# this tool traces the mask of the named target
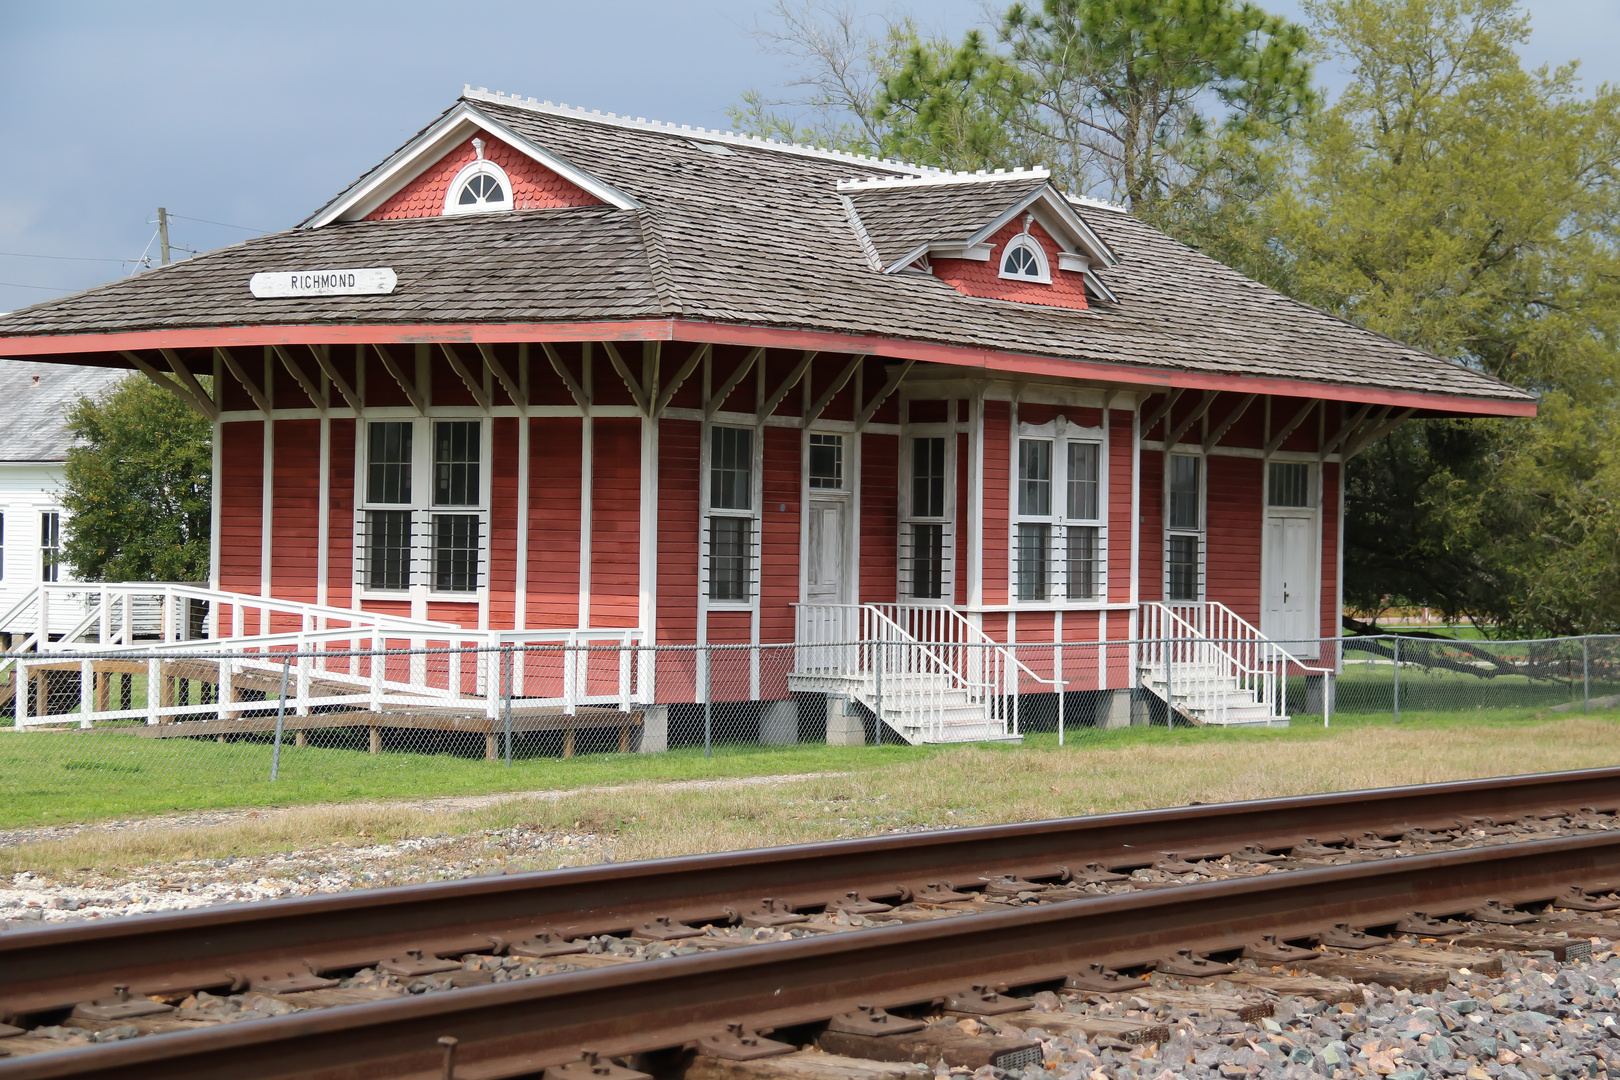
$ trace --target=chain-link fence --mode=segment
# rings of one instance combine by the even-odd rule
[[[812,747],[993,741],[1073,744],[1135,730],[1405,720],[1447,716],[1507,719],[1611,707],[1620,701],[1620,637],[1595,637],[1516,642],[1367,637],[1276,643],[1192,637],[1103,642],[942,642],[880,637],[802,645],[517,645],[493,648],[304,649],[293,646],[227,653],[190,646],[124,651],[68,648],[0,656],[0,785],[0,824],[231,803],[514,790],[555,783],[556,770],[592,767],[566,759],[626,762],[620,755],[665,753],[689,757],[760,747],[803,753]]]

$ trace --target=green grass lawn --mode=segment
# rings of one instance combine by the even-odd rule
[[[584,789],[607,785],[824,772],[870,772],[963,752],[962,747],[833,747],[811,743],[782,746],[718,744],[711,759],[698,746],[652,755],[590,754],[567,759],[549,756],[515,757],[511,766],[473,756],[388,749],[375,756],[354,745],[283,747],[279,780],[270,782],[271,747],[265,742],[142,738],[107,728],[88,731],[8,733],[0,737],[0,827],[82,822],[202,809],[285,806],[511,792]],[[1325,730],[1318,717],[1298,716],[1290,728],[1239,729],[1141,727],[1116,730],[1070,728],[1065,749],[1081,755],[1091,751],[1198,752],[1198,748],[1265,748],[1365,736],[1393,730],[1388,713],[1340,713]],[[1535,708],[1440,712],[1403,709],[1401,731],[1408,733],[1477,729],[1481,737],[1518,738],[1521,731],[1558,716]],[[1034,760],[1058,749],[1055,731],[1027,734],[1024,747],[983,747],[1011,770],[1020,759]]]

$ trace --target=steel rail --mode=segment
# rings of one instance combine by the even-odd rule
[[[728,907],[772,896],[798,907],[812,907],[852,890],[871,896],[895,895],[900,886],[953,880],[960,885],[1003,873],[1046,878],[1096,861],[1113,868],[1145,867],[1170,852],[1189,857],[1224,854],[1254,843],[1279,851],[1301,841],[1449,826],[1486,816],[1499,821],[1561,809],[1620,809],[1620,769],[1602,769],[1146,811],[597,866],[246,904],[0,933],[0,1018],[22,1016],[108,996],[119,983],[138,994],[237,985],[253,970],[306,963],[318,970],[357,969],[413,947],[443,953],[490,950],[492,937],[511,941],[538,932],[621,933],[657,915],[685,921],[726,920]]]
[[[1568,884],[1592,884],[1620,876],[1620,835],[1604,834],[1513,844],[1031,906],[968,918],[866,930],[515,982],[98,1045],[0,1062],[0,1080],[200,1080],[229,1075],[235,1080],[434,1080],[442,1076],[440,1037],[457,1038],[457,1080],[524,1076],[577,1058],[584,1048],[615,1057],[681,1046],[736,1022],[769,1029],[820,1021],[863,1004],[893,1007],[930,1002],[974,983],[1040,984],[1099,962],[1117,967],[1144,964],[1178,947],[1209,951],[1237,948],[1265,933],[1298,938],[1337,922],[1384,925],[1415,909],[1438,915],[1459,913],[1492,898],[1522,902],[1550,899]]]

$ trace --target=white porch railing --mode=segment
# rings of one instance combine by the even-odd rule
[[[913,743],[1019,737],[1019,676],[1056,687],[1056,680],[1042,678],[956,610],[942,605],[875,604],[796,604],[796,653],[794,675],[804,681],[815,679],[831,685],[840,683],[886,724]]]
[[[1217,724],[1257,723],[1286,719],[1286,687],[1289,674],[1331,676],[1330,669],[1307,665],[1224,605],[1216,602],[1173,604],[1151,602],[1140,605],[1139,678],[1143,685],[1167,702],[1168,707],[1200,723]]]
[[[87,728],[97,721],[142,720],[151,725],[181,719],[232,719],[263,704],[238,698],[240,687],[278,693],[285,672],[288,708],[301,716],[330,706],[377,712],[395,708],[472,707],[493,718],[508,699],[513,707],[558,706],[571,716],[579,705],[607,705],[626,711],[646,698],[639,688],[647,681],[633,662],[643,638],[640,629],[521,631],[465,630],[453,624],[220,591],[187,584],[108,583],[59,585],[42,583],[0,618],[0,633],[11,634],[11,668],[16,728],[75,721]],[[104,679],[98,684],[95,673],[144,674],[149,691],[141,708],[112,708]],[[216,686],[215,700],[198,703],[172,700],[167,681],[174,676]],[[48,689],[51,671],[78,671],[78,700],[54,700]],[[80,616],[68,632],[52,633],[65,606]],[[39,682],[36,693],[28,693],[30,678]]]

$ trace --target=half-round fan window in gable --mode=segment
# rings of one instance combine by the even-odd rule
[[[501,168],[484,158],[471,163],[460,171],[449,186],[444,209],[445,214],[459,214],[511,210],[513,205],[510,180]]]
[[[464,207],[488,204],[494,202],[504,202],[506,198],[503,186],[497,178],[486,173],[479,173],[470,178],[463,186],[457,204]]]
[[[1000,276],[1004,278],[1014,278],[1045,282],[1050,280],[1044,253],[1032,238],[1024,233],[1010,241],[1003,255]]]

